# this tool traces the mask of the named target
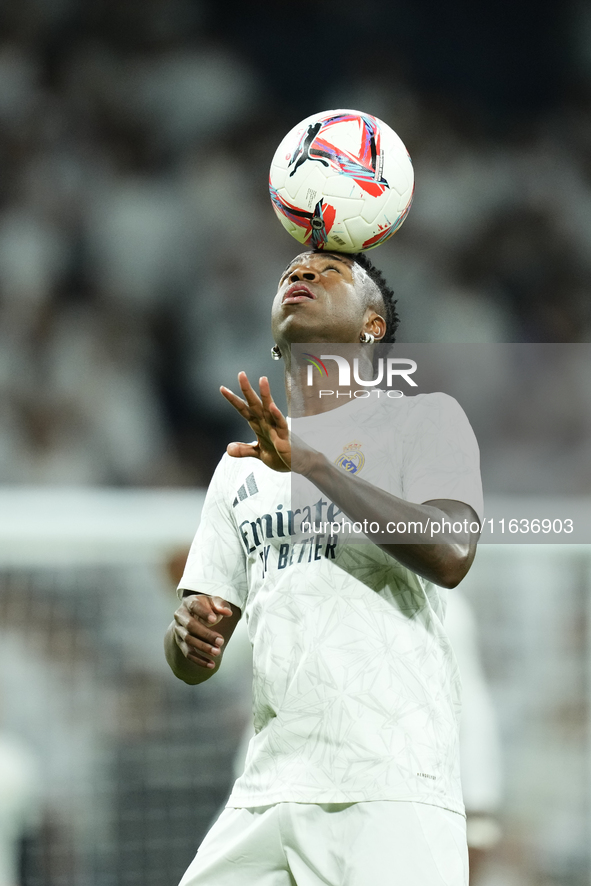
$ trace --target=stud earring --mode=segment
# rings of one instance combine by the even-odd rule
[[[271,351],[271,356],[273,360],[280,360],[282,357],[282,355],[278,345],[275,344],[272,348]]]

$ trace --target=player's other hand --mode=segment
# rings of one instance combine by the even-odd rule
[[[174,638],[183,655],[190,661],[202,667],[213,669],[219,659],[224,642],[222,635],[213,629],[223,618],[232,616],[232,610],[229,604],[220,597],[200,594],[192,594],[184,597],[181,604],[174,614]]]

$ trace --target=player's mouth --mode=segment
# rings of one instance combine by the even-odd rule
[[[315,300],[316,296],[308,286],[302,283],[293,283],[286,291],[282,300],[282,304],[295,304],[311,300]]]

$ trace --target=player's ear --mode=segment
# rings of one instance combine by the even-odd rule
[[[380,341],[384,336],[386,331],[386,320],[374,311],[369,310],[366,316],[364,325],[362,331],[372,335],[376,342]]]

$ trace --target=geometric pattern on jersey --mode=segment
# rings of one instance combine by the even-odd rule
[[[258,494],[258,489],[253,473],[250,473],[243,484],[239,488],[236,496],[232,504],[232,507],[236,507],[238,503],[245,500],[250,495]]]
[[[224,454],[212,480],[179,588],[219,595],[242,610],[253,649],[253,709],[255,733],[249,745],[244,773],[236,780],[228,806],[257,806],[281,802],[336,803],[372,800],[413,800],[463,812],[459,775],[458,726],[461,693],[457,666],[443,626],[446,592],[413,573],[373,544],[343,544],[319,534],[301,539],[291,503],[290,473],[276,473],[254,458],[234,459]],[[363,476],[369,482],[379,464],[380,484],[393,494],[414,502],[458,497],[482,516],[478,447],[460,406],[445,394],[429,394],[392,401],[390,447],[385,454],[373,440],[360,438],[362,400],[333,411],[341,413],[326,445],[337,454],[353,439],[362,441],[365,460]],[[252,476],[259,492],[235,503],[236,491]]]

